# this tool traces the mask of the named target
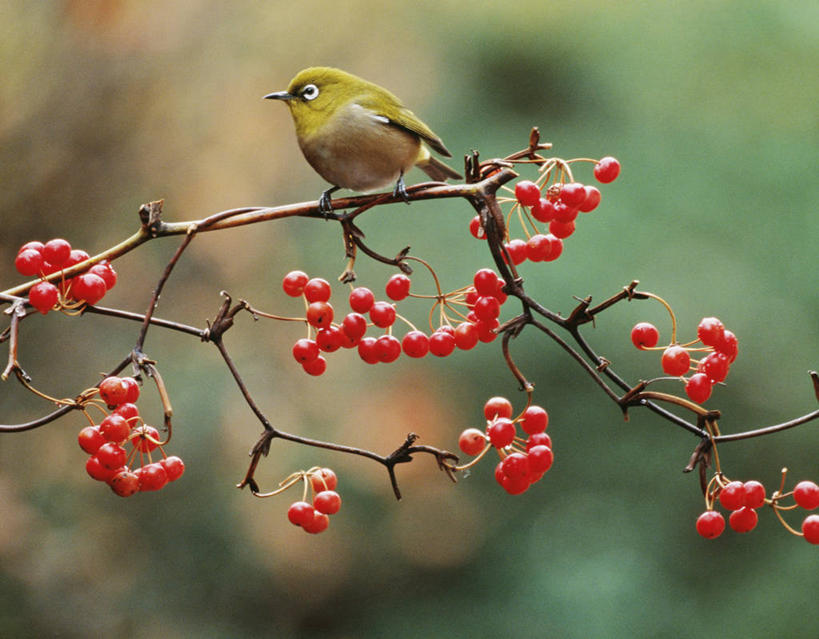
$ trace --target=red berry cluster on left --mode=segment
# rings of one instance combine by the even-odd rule
[[[672,343],[663,347],[657,347],[659,340],[659,332],[653,324],[646,322],[637,323],[631,330],[631,341],[640,350],[651,350],[662,349],[661,366],[667,375],[684,378],[686,395],[695,403],[703,403],[710,397],[713,385],[725,381],[731,365],[738,355],[738,341],[735,335],[723,325],[719,319],[714,317],[705,317],[700,322],[697,328],[698,339],[685,344]],[[692,360],[691,352],[697,353],[702,352],[706,355],[698,360]],[[685,378],[692,368],[692,363],[697,365],[692,374]],[[696,346],[699,341],[703,346]]]
[[[169,482],[177,479],[184,473],[184,462],[177,456],[166,456],[158,430],[144,423],[140,417],[136,402],[140,392],[139,383],[133,378],[112,376],[104,379],[98,387],[99,398],[111,410],[100,422],[83,428],[78,435],[78,443],[83,450],[90,455],[86,463],[86,471],[93,479],[106,482],[118,496],[127,497],[139,492],[154,491],[161,489]],[[157,462],[152,461],[151,453],[158,448],[163,458]],[[140,467],[132,468],[138,454]],[[130,452],[125,448],[130,444]]]
[[[45,281],[35,284],[29,291],[29,303],[44,315],[56,307],[71,308],[85,303],[92,305],[98,303],[108,291],[116,284],[117,274],[109,262],[101,261],[84,272],[69,279],[61,278],[59,286]],[[88,253],[79,249],[73,249],[67,240],[56,238],[45,243],[34,241],[28,242],[19,248],[15,261],[15,267],[21,275],[45,277],[89,259]]]
[[[495,479],[507,493],[515,495],[523,493],[533,484],[540,480],[553,463],[554,457],[551,438],[545,432],[549,420],[547,411],[539,406],[531,404],[518,416],[514,418],[512,403],[504,397],[492,397],[484,404],[484,415],[487,425],[485,430],[470,428],[463,431],[459,438],[459,447],[465,454],[478,457],[461,469],[471,466],[492,448],[497,450],[500,460],[495,469]],[[526,434],[526,438],[517,436],[517,425]]]

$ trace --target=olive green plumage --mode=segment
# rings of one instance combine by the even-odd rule
[[[404,194],[402,175],[415,164],[434,180],[441,181],[451,178],[460,179],[461,175],[432,156],[427,146],[447,157],[452,156],[439,137],[394,95],[382,87],[340,70],[327,67],[311,67],[299,72],[290,83],[286,91],[268,94],[265,98],[284,100],[291,112],[299,145],[307,161],[322,177],[333,185],[322,197],[322,204],[328,209],[330,205],[329,195],[339,187],[364,192],[380,189],[395,182],[397,194]]]

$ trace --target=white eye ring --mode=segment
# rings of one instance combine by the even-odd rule
[[[310,101],[316,98],[319,94],[319,90],[317,86],[313,84],[306,84],[300,93],[300,96],[305,100]]]

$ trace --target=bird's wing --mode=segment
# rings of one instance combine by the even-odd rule
[[[391,94],[384,91],[385,95],[380,95],[376,98],[363,96],[356,101],[359,105],[371,111],[376,120],[405,129],[417,135],[428,143],[430,147],[445,157],[451,157],[451,154],[438,136],[411,111],[405,107]],[[382,107],[384,103],[388,104],[389,108]]]

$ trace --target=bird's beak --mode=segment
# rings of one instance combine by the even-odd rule
[[[263,96],[263,99],[268,99],[283,100],[287,101],[295,98],[296,96],[291,94],[286,91],[280,91],[278,92],[274,92]]]

